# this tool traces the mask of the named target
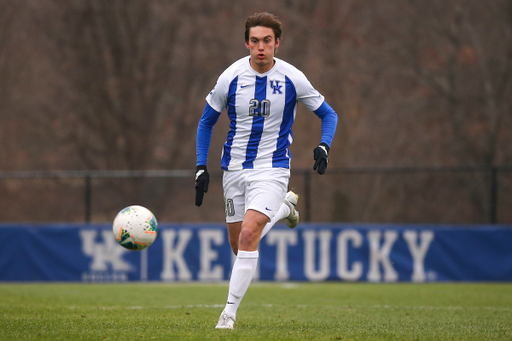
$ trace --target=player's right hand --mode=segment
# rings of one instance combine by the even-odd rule
[[[196,165],[195,182],[195,188],[196,192],[195,203],[196,206],[200,206],[202,205],[204,193],[208,192],[209,180],[209,174],[207,170],[206,165],[198,165],[197,167]]]

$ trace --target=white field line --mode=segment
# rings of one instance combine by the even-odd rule
[[[344,309],[393,309],[416,310],[480,310],[503,311],[512,311],[512,307],[471,307],[449,306],[445,307],[435,306],[409,306],[387,305],[371,305],[367,306],[355,305],[296,305],[295,308],[302,308],[306,309],[313,308]],[[223,304],[197,304],[195,305],[170,305],[162,307],[163,309],[200,308],[213,308],[217,309],[226,306]],[[86,309],[114,310],[121,309],[132,310],[149,309],[162,309],[159,307],[145,307],[141,306],[119,307],[87,307]],[[281,307],[293,308],[294,306],[278,304],[245,304],[254,307],[258,306],[266,308]],[[79,306],[69,306],[68,309],[84,309]]]

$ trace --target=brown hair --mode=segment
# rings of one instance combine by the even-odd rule
[[[281,23],[278,18],[278,17],[272,14],[265,12],[260,13],[256,13],[248,17],[246,21],[245,28],[246,28],[245,33],[245,41],[248,42],[249,40],[249,34],[250,28],[254,27],[259,26],[267,27],[272,29],[274,33],[276,41],[281,38],[282,32]]]

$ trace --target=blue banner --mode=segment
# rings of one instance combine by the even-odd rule
[[[468,226],[353,224],[302,224],[292,230],[283,225],[276,225],[260,243],[260,260],[255,279],[273,281],[317,281],[420,282],[455,281],[512,281],[512,228],[507,226]],[[230,248],[225,224],[160,224],[158,237],[152,246],[142,251],[129,251],[118,245],[113,236],[111,225],[12,225],[2,224],[0,230],[3,241],[0,256],[0,281],[82,281],[86,282],[123,281],[217,281],[228,280],[235,257]]]

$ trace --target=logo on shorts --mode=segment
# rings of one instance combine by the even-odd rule
[[[231,217],[235,215],[235,210],[234,206],[233,199],[226,199],[225,204],[225,208],[226,216]]]
[[[265,210],[269,211],[273,211],[267,207],[265,207]]]

